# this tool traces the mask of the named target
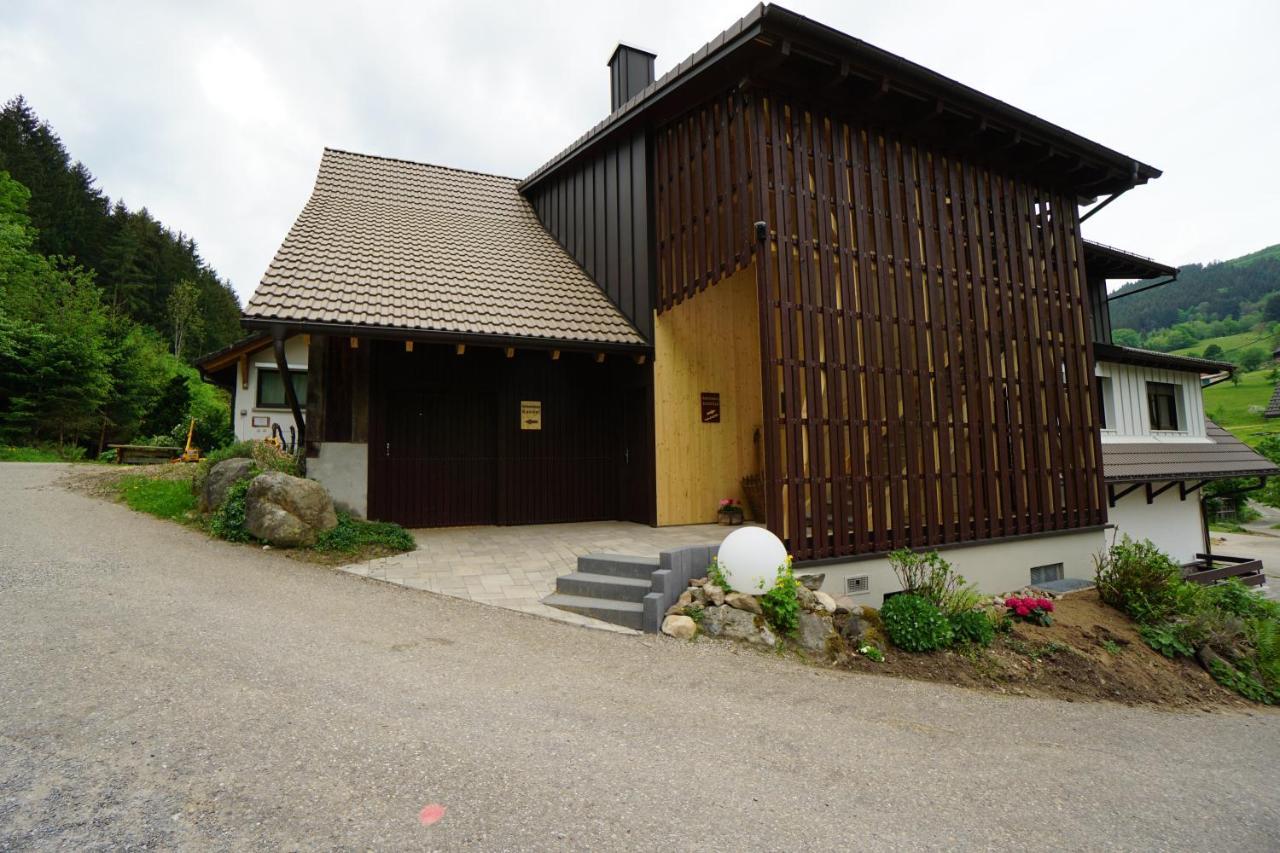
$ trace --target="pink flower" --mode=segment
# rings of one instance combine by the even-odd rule
[[[1016,597],[1010,597],[1005,600],[1005,608],[1013,608],[1017,606],[1018,600]]]

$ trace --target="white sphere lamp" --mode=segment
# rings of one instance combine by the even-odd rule
[[[741,527],[728,535],[720,546],[717,558],[718,565],[732,589],[754,595],[763,594],[774,586],[779,569],[787,562],[787,551],[782,541],[770,531],[762,527]]]

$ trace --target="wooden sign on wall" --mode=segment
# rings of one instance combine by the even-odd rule
[[[541,401],[521,401],[520,406],[520,426],[521,430],[532,430],[541,431],[542,416]]]
[[[720,394],[717,392],[702,392],[700,396],[701,398],[701,421],[704,423],[718,423],[721,421],[720,412]]]

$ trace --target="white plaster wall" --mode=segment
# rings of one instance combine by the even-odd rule
[[[321,483],[329,492],[338,507],[360,517],[367,516],[368,445],[364,443],[344,443],[326,442],[320,444],[318,456],[307,458],[307,476]]]
[[[261,408],[256,407],[258,375],[259,368],[276,369],[274,349],[270,346],[249,356],[249,379],[247,388],[241,387],[237,366],[236,393],[233,405],[233,424],[237,440],[259,440],[269,438],[272,433],[271,425],[279,422],[288,443],[291,428],[295,426],[294,418],[288,409]],[[305,373],[308,368],[308,346],[306,336],[299,335],[287,339],[285,344],[286,360],[290,369]],[[265,426],[253,426],[254,417],[267,420]],[[305,411],[306,400],[299,400],[301,404]]]
[[[1110,379],[1109,399],[1105,400],[1108,428],[1101,431],[1101,442],[1128,442],[1147,440],[1154,441],[1207,442],[1204,421],[1205,415],[1199,373],[1166,370],[1100,361],[1096,365],[1096,375]],[[1179,414],[1179,431],[1151,431],[1146,392],[1146,381],[1170,383],[1180,387]]]
[[[1180,499],[1180,488],[1176,485],[1156,498],[1152,504],[1147,504],[1145,488],[1140,488],[1122,498],[1108,512],[1108,519],[1117,528],[1118,536],[1127,535],[1135,540],[1147,539],[1179,562],[1192,561],[1196,553],[1204,552],[1203,532],[1198,492],[1193,493],[1184,500]],[[1153,484],[1153,491],[1158,490],[1164,483]],[[1121,484],[1116,484],[1117,492],[1125,487]]]
[[[981,592],[994,594],[1015,590],[1029,584],[1031,567],[1062,562],[1065,578],[1093,579],[1094,573],[1093,557],[1101,552],[1107,543],[1106,530],[1094,530],[943,549],[939,552],[970,582],[977,584]],[[823,589],[833,595],[846,594],[846,577],[868,575],[870,586],[869,592],[853,596],[857,603],[880,608],[885,594],[901,590],[900,586],[886,558],[873,558],[859,561],[796,569],[798,574],[826,573]]]

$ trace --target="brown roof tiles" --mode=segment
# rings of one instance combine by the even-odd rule
[[[641,335],[541,225],[513,179],[326,149],[312,195],[285,239],[246,308],[246,319],[332,324],[606,344],[644,345]]]
[[[1226,430],[1211,421],[1206,420],[1207,435],[1211,443],[1197,442],[1158,442],[1106,443],[1102,445],[1104,474],[1107,482],[1212,479],[1231,477],[1268,476],[1280,473],[1280,468],[1252,449]]]

